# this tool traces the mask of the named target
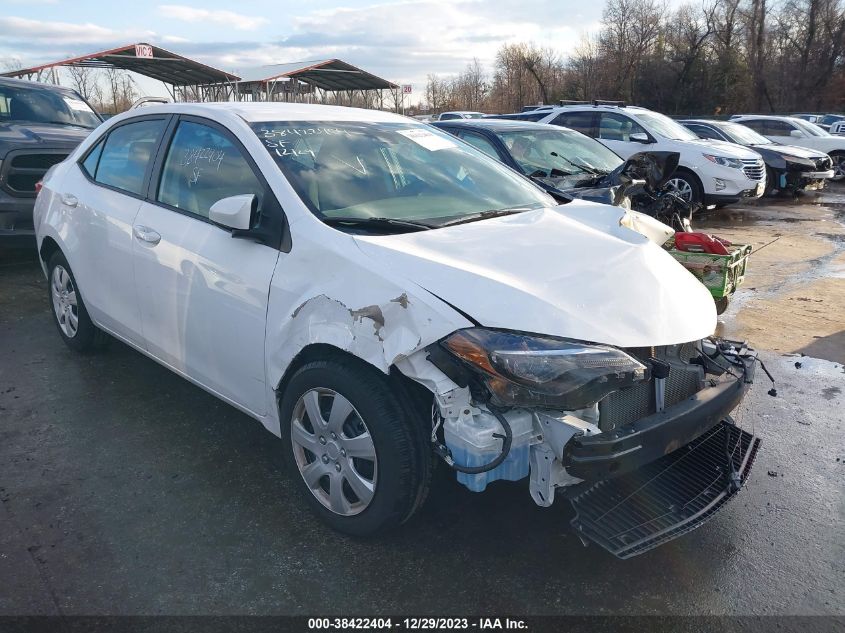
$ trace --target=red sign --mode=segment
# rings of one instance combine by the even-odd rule
[[[145,44],[135,44],[135,56],[139,58],[153,58],[153,50],[152,46]]]

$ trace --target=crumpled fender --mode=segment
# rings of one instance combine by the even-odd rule
[[[280,257],[272,282],[268,308],[266,340],[267,377],[270,385],[277,390],[289,364],[309,345],[326,344],[350,353],[386,373],[395,364],[403,365],[409,356],[460,328],[473,326],[470,322],[446,304],[409,280],[393,275],[361,253],[350,236],[336,232],[328,238],[338,242],[334,247],[311,248],[301,236],[295,243],[291,253]],[[279,434],[278,421],[266,420],[265,424],[273,433]]]

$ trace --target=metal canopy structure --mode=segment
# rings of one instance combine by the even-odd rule
[[[245,70],[240,76],[217,69],[151,44],[137,43],[108,50],[0,74],[2,76],[38,79],[44,72],[54,72],[57,67],[70,66],[106,69],[114,68],[134,72],[163,82],[174,101],[244,100],[263,101],[283,100],[294,101],[311,96],[320,90],[324,101],[327,92],[346,93],[350,98],[356,91],[397,90],[397,85],[338,59],[317,60],[264,66]]]
[[[241,71],[241,78],[237,85],[236,96],[239,100],[250,99],[255,101],[276,100],[280,96],[285,100],[298,100],[301,96],[312,94],[316,91],[323,91],[323,102],[326,92],[345,92],[350,95],[357,91],[386,90],[396,90],[398,85],[363,70],[339,59],[328,59],[268,65]]]
[[[147,43],[138,43],[54,62],[48,64],[2,73],[2,76],[31,79],[36,78],[42,73],[63,66],[87,67],[105,69],[113,68],[130,71],[162,81],[166,85],[174,100],[181,98],[186,101],[191,91],[198,100],[212,99],[221,100],[228,99],[232,92],[233,84],[239,80],[237,76]]]

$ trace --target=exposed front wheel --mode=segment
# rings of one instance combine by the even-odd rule
[[[677,171],[669,180],[666,185],[667,189],[675,192],[688,203],[692,205],[699,205],[703,203],[703,192],[701,186],[696,178],[687,172]]]
[[[404,399],[401,390],[379,371],[352,359],[338,358],[311,362],[297,370],[288,383],[280,405],[281,430],[286,460],[296,485],[314,512],[325,522],[337,530],[357,536],[364,536],[388,530],[408,519],[423,501],[431,470],[430,450],[425,438],[423,422]]]
[[[833,165],[832,164],[834,174],[831,180],[838,181],[845,179],[845,152],[837,152],[839,151],[830,153]]]
[[[95,326],[88,314],[76,281],[64,255],[58,251],[53,254],[48,263],[48,290],[55,324],[64,342],[72,349],[79,352],[85,352],[106,346],[110,337]]]

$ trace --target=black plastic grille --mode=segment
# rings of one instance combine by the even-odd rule
[[[600,545],[619,558],[628,558],[647,551],[698,527],[714,515],[738,490],[729,485],[731,472],[730,463],[739,475],[740,484],[744,483],[750,471],[760,443],[759,439],[724,420],[711,430],[687,445],[631,473],[616,478],[600,481],[571,499],[576,512],[572,525],[579,533]]]
[[[2,171],[0,175],[0,183],[5,190],[12,195],[26,197],[35,195],[35,185],[44,175],[50,167],[63,161],[69,154],[69,150],[16,150],[8,154],[2,165]]]

